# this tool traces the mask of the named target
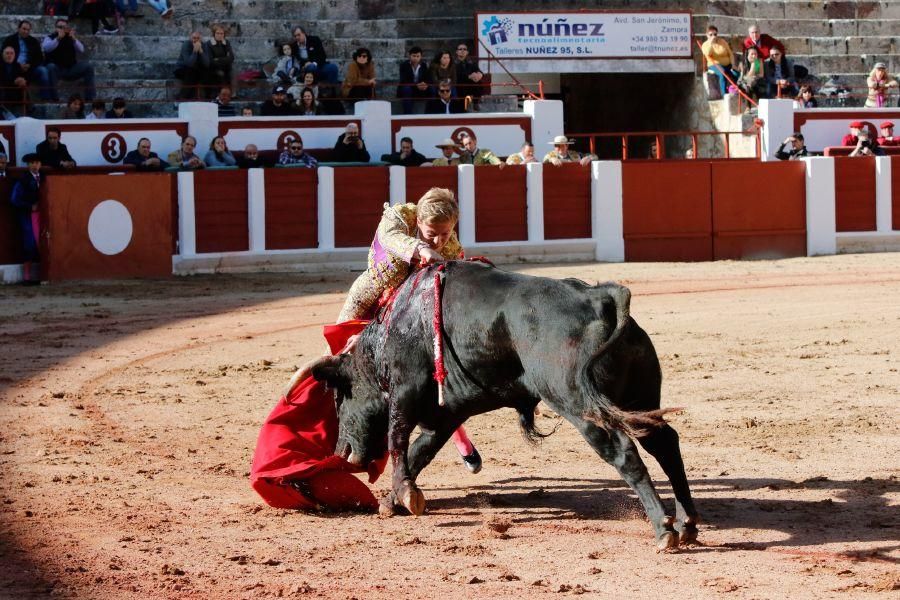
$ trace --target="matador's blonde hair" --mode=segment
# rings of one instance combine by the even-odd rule
[[[426,192],[419,200],[416,213],[419,220],[424,223],[441,222],[458,222],[459,210],[456,200],[452,191],[448,189],[435,187]]]

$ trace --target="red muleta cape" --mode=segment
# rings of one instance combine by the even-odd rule
[[[277,508],[294,509],[311,509],[322,508],[342,510],[363,508],[377,510],[378,504],[370,489],[358,478],[351,474],[363,471],[334,454],[338,430],[333,393],[327,390],[325,384],[309,377],[297,385],[287,398],[282,396],[265,421],[259,433],[250,473],[251,485],[269,505]],[[333,355],[341,351],[349,338],[363,330],[369,321],[349,321],[325,327],[323,332]],[[369,466],[369,482],[374,483],[383,471],[386,461],[386,457]],[[311,498],[286,483],[303,479]]]

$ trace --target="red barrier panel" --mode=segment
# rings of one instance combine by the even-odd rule
[[[591,167],[578,164],[565,164],[557,167],[546,163],[543,168],[544,222],[544,239],[561,239],[590,238],[592,234],[591,221]]]
[[[405,168],[406,178],[406,201],[416,203],[421,196],[433,187],[438,187],[450,189],[458,199],[458,167],[413,168]]]
[[[21,234],[14,210],[9,201],[14,181],[12,177],[0,179],[0,265],[11,264],[18,264],[22,262],[22,243]]]
[[[623,227],[626,261],[690,261],[713,260],[712,237],[711,164],[704,161],[648,161],[648,162],[622,162],[623,188]]]
[[[201,170],[194,173],[196,239],[196,252],[201,253],[243,251],[249,250],[248,214],[248,186],[246,170]]]
[[[267,249],[285,249],[314,248],[318,246],[317,183],[317,171],[313,169],[294,168],[296,169],[266,169],[265,174],[265,232]]]
[[[892,199],[891,203],[892,209],[892,230],[900,230],[900,157],[891,157],[891,189]]]
[[[45,236],[42,246],[42,265],[49,280],[166,277],[172,275],[172,219],[170,174],[142,174],[126,176],[88,175],[48,176],[42,188],[47,194],[43,212]]]
[[[874,157],[835,157],[835,185],[836,223],[838,232],[859,231],[876,231],[876,203],[875,198],[876,178]]]
[[[491,166],[474,167],[475,181],[475,242],[516,241],[527,240],[526,179],[526,168],[522,166],[508,166],[502,170]]]
[[[389,201],[389,169],[385,167],[371,167],[334,167],[334,199],[335,247],[367,247],[371,244],[374,234],[383,212],[383,205]]]
[[[777,161],[773,162],[712,163],[713,248],[714,260],[806,256],[806,223],[805,164],[800,161]],[[747,182],[764,182],[764,193],[748,192]]]

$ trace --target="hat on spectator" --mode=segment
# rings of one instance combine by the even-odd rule
[[[861,129],[865,127],[864,123],[860,121],[854,121],[849,124],[849,127],[854,128]]]
[[[452,147],[456,147],[458,144],[451,139],[450,138],[446,138],[441,142],[440,143],[435,145],[436,148]]]
[[[287,92],[286,88],[284,86],[278,85],[273,88],[272,93],[273,94],[286,94]]]
[[[885,63],[883,62],[877,62],[876,64],[875,62],[874,68],[879,69],[885,69],[887,68]]]
[[[894,128],[894,123],[890,121],[885,121],[880,124],[880,129]]]
[[[560,136],[555,136],[552,142],[548,142],[552,145],[572,144],[575,141],[569,139],[564,134]]]

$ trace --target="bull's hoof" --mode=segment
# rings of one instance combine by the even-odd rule
[[[674,521],[673,517],[668,516],[663,519],[662,524],[663,530],[657,537],[657,552],[671,552],[677,549],[679,542],[679,533],[673,528]]]
[[[424,495],[418,487],[410,480],[404,480],[396,492],[396,496],[402,506],[406,508],[413,516],[420,516],[425,511],[425,499]]]
[[[698,536],[699,531],[696,518],[689,517],[684,519],[679,534],[680,544],[684,546],[690,546],[699,545]]]
[[[385,518],[396,516],[396,507],[393,493],[390,493],[381,499],[379,503],[379,516]]]

